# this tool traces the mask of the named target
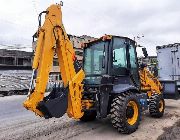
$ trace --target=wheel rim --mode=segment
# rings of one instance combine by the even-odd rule
[[[161,100],[160,99],[159,106],[159,111],[162,112],[164,107],[163,101]]]
[[[135,124],[138,118],[138,112],[139,112],[137,104],[135,101],[130,101],[127,106],[127,109],[129,106],[132,110],[133,108],[133,113],[131,115],[127,115],[127,112],[130,110],[126,110],[127,120],[128,124],[133,125]]]

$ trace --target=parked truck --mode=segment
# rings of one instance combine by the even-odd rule
[[[167,45],[159,46],[156,47],[157,53],[158,67],[158,71],[159,79],[163,86],[163,91],[165,99],[166,98],[174,98],[176,99],[180,97],[180,43],[174,43],[176,44],[171,44]]]

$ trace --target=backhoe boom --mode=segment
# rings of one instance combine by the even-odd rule
[[[24,107],[34,112],[40,116],[48,117],[61,117],[66,111],[69,117],[78,118],[82,117],[83,114],[82,109],[81,100],[82,96],[81,94],[83,90],[83,86],[81,83],[84,78],[84,73],[82,69],[75,70],[74,63],[76,63],[75,59],[75,53],[72,45],[69,39],[63,26],[62,19],[61,5],[55,4],[57,5],[52,5],[43,13],[46,13],[44,25],[38,29],[38,36],[37,45],[36,49],[32,68],[34,72],[32,81],[31,83],[32,85],[30,89],[28,98],[24,103]],[[45,92],[48,79],[49,73],[52,67],[53,57],[57,52],[60,69],[61,75],[63,81],[64,87],[63,92],[54,93],[50,93],[49,97],[44,97]]]

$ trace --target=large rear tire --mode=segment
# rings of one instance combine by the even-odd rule
[[[165,107],[165,103],[164,99],[162,95],[154,94],[150,97],[149,104],[149,112],[152,117],[159,118],[163,116]]]
[[[84,114],[80,119],[81,121],[86,122],[95,120],[97,115],[96,111],[85,111]]]
[[[120,132],[125,134],[129,134],[135,132],[139,125],[140,121],[140,114],[141,116],[140,108],[140,104],[138,99],[136,95],[132,93],[124,93],[120,94],[116,97],[113,100],[111,106],[111,111],[110,109],[111,116],[111,120],[113,127],[114,127]]]

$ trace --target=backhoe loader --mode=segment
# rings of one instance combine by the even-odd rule
[[[33,71],[29,92],[27,99],[23,104],[25,108],[34,112],[38,115],[47,119],[54,117],[58,118],[62,116],[66,113],[71,118],[83,121],[91,121],[97,118],[100,119],[110,116],[112,124],[119,132],[129,134],[135,131],[138,127],[140,120],[142,111],[149,109],[150,115],[153,117],[162,117],[164,112],[165,104],[161,91],[162,87],[157,78],[155,77],[149,72],[144,64],[138,65],[136,46],[136,42],[126,37],[106,35],[94,41],[84,44],[83,67],[80,66],[76,58],[74,51],[73,46],[68,37],[62,22],[62,18],[61,5],[56,4],[50,6],[47,10],[40,13],[39,18],[39,28],[37,32],[38,40],[32,67]],[[45,97],[45,91],[48,79],[50,68],[51,70],[54,53],[57,53],[63,85],[59,88],[55,88]],[[43,26],[41,26],[41,16],[44,12],[45,16],[45,20]]]

